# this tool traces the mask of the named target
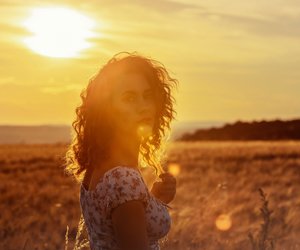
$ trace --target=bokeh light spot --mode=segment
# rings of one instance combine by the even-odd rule
[[[229,215],[225,214],[222,214],[218,216],[215,222],[217,228],[222,231],[226,231],[230,229],[232,225],[232,221]]]
[[[152,131],[152,127],[146,124],[141,124],[143,125],[138,126],[137,131],[138,136],[142,138],[145,138],[149,137],[151,140]]]
[[[180,172],[180,165],[177,163],[170,163],[168,166],[168,172],[172,174],[172,175],[176,177]]]

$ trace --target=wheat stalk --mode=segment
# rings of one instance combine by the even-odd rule
[[[84,226],[84,221],[82,213],[78,224],[78,225],[76,237],[75,243],[74,250],[79,250],[83,248],[84,247],[88,247],[89,243],[88,239],[84,239],[80,240],[80,237],[82,233]]]
[[[69,249],[68,248],[68,236],[69,228],[67,224],[67,228],[65,236],[65,250]]]
[[[268,239],[269,230],[270,226],[270,218],[273,211],[269,210],[268,205],[268,201],[265,194],[261,188],[258,189],[261,199],[262,203],[262,207],[260,209],[263,219],[263,223],[261,224],[261,228],[256,239],[254,237],[251,232],[248,234],[252,247],[253,250],[269,250],[269,249],[273,250],[276,248],[272,239]]]
[[[26,245],[28,241],[28,238],[26,238],[26,240],[22,249],[23,250],[25,250]]]

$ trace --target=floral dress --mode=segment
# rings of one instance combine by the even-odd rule
[[[150,250],[160,250],[159,240],[166,236],[170,229],[171,223],[171,218],[166,205],[152,195],[148,189],[139,170],[134,168],[123,166],[117,166],[107,171],[99,181],[94,190],[86,190],[82,183],[81,186],[79,199],[82,213],[87,230],[91,249],[94,250],[120,250],[113,227],[111,213],[113,209],[126,202],[132,200],[138,200],[142,201],[145,209],[146,219],[146,224]]]

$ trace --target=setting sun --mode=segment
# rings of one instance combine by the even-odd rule
[[[32,50],[37,53],[45,56],[52,57],[68,58],[69,57],[76,57],[81,50],[91,47],[91,45],[86,39],[96,36],[92,30],[95,24],[91,19],[78,12],[68,8],[58,7],[48,8],[34,8],[29,18],[22,23],[33,35],[24,39],[25,44]]]

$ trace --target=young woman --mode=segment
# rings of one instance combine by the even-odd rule
[[[87,87],[81,93],[82,104],[76,108],[76,118],[72,125],[76,133],[66,155],[67,161],[66,171],[73,174],[80,183],[80,203],[82,213],[87,230],[91,249],[112,250],[155,250],[160,249],[159,240],[168,234],[171,224],[171,218],[168,211],[168,203],[173,200],[176,192],[176,179],[169,173],[164,173],[161,160],[161,150],[166,134],[170,129],[170,124],[176,112],[173,107],[174,100],[171,91],[178,83],[176,79],[171,78],[164,66],[157,61],[132,53],[122,53],[116,55],[106,64],[90,79]],[[140,167],[152,167],[161,180],[154,183],[150,192],[145,182]]]

